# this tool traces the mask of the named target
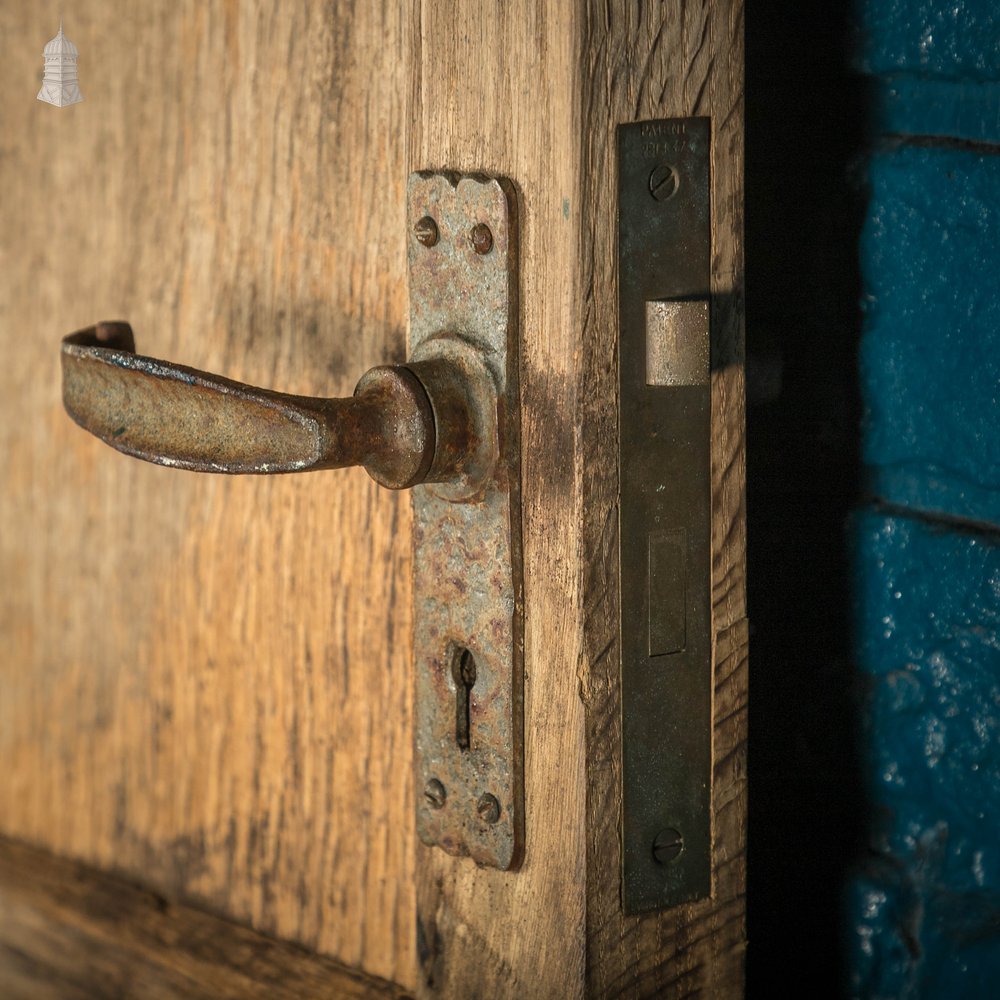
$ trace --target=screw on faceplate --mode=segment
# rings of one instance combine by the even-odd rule
[[[418,220],[414,227],[414,233],[418,242],[427,247],[432,247],[437,244],[439,237],[439,231],[435,220],[429,216],[425,216]]]
[[[649,191],[657,201],[667,201],[675,195],[679,187],[680,178],[677,171],[673,166],[663,163],[654,167],[649,176]]]
[[[473,246],[476,252],[481,255],[489,254],[493,246],[493,236],[489,226],[484,223],[479,223],[473,227],[471,234],[471,238]]]
[[[655,861],[661,865],[665,865],[676,859],[680,854],[683,848],[683,841],[681,833],[673,828],[665,828],[655,836],[652,847],[652,854]]]
[[[477,802],[477,811],[479,816],[482,821],[488,824],[494,824],[499,820],[501,809],[499,801],[492,794],[484,793]]]
[[[424,790],[424,796],[432,809],[441,809],[445,804],[447,796],[446,790],[441,781],[435,778],[431,778],[426,784]]]

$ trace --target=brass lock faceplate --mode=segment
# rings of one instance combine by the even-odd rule
[[[622,794],[623,906],[627,913],[667,908],[710,895],[711,844],[712,644],[711,640],[710,299],[711,266],[710,119],[682,118],[624,124],[618,130],[619,202],[620,550],[621,576]]]

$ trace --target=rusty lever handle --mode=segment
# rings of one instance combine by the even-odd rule
[[[400,490],[426,481],[445,481],[457,456],[436,456],[436,439],[433,397],[418,373],[422,368],[433,383],[437,367],[424,365],[374,367],[362,376],[352,397],[328,399],[289,395],[246,385],[222,377],[136,354],[133,332],[126,322],[104,322],[64,338],[62,349],[63,397],[66,410],[78,424],[124,454],[162,465],[203,472],[267,474],[363,466],[379,484]],[[461,420],[461,400],[449,410]]]

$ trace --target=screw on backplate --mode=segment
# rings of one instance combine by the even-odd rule
[[[488,793],[484,793],[477,802],[477,811],[479,816],[482,821],[488,824],[494,824],[499,820],[501,808],[498,800],[492,795]]]
[[[489,226],[484,223],[480,223],[473,227],[471,234],[471,238],[473,246],[476,252],[481,255],[489,254],[493,246],[493,236]]]
[[[437,225],[434,219],[429,216],[425,216],[418,220],[414,227],[414,233],[418,242],[427,247],[432,247],[437,244],[439,237],[439,233]]]
[[[654,167],[649,176],[649,191],[657,201],[667,201],[675,195],[679,187],[680,179],[677,171],[673,166],[664,163]]]
[[[681,833],[673,828],[665,828],[655,836],[652,847],[652,854],[655,861],[662,866],[676,859],[683,849],[683,841]]]
[[[441,781],[435,778],[431,778],[426,784],[424,790],[424,796],[426,800],[433,809],[441,809],[445,804],[447,796],[446,790]]]

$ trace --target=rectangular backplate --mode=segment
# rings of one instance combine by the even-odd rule
[[[618,128],[619,203],[620,519],[622,732],[623,736],[623,904],[627,913],[661,909],[708,896],[711,889],[711,770],[712,706],[710,455],[710,118],[684,118],[631,123]]]
[[[496,390],[499,452],[495,470],[484,487],[471,496],[450,487],[420,485],[413,490],[414,531],[415,753],[418,833],[422,841],[456,855],[470,855],[479,865],[505,869],[517,867],[523,854],[522,709],[522,625],[517,297],[517,204],[513,188],[502,179],[423,172],[410,175],[407,203],[411,357],[427,356],[445,333],[472,347],[485,361]]]

